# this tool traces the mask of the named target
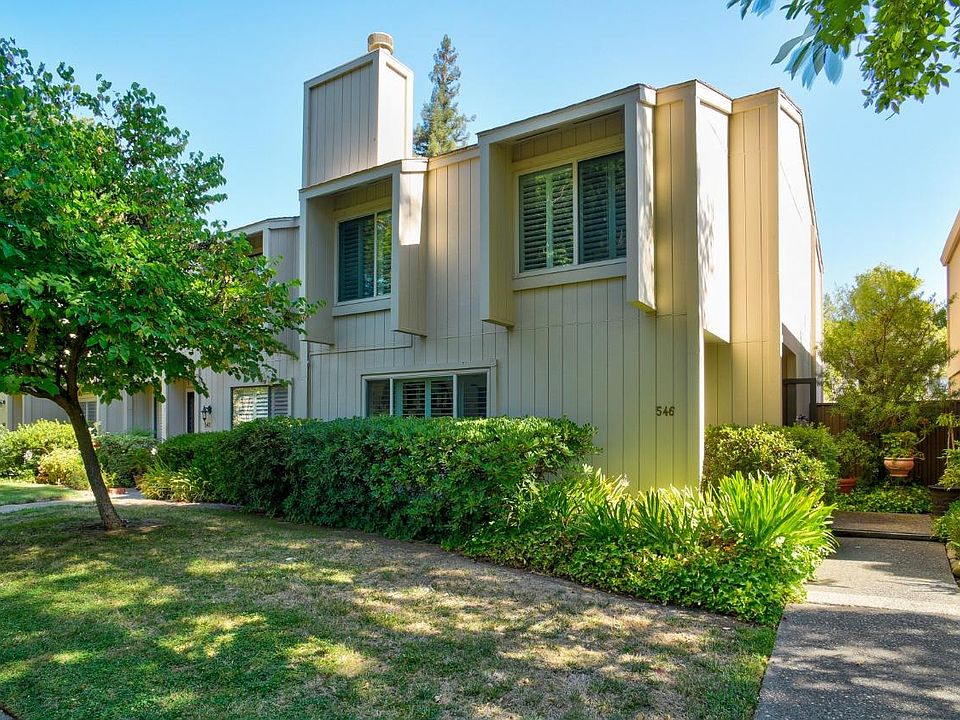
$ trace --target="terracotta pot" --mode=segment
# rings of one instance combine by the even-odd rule
[[[915,459],[911,457],[907,458],[889,458],[884,458],[884,466],[888,471],[890,476],[894,478],[907,478],[915,465]]]
[[[108,487],[108,493],[115,496],[124,495],[129,491],[126,487]]]
[[[838,492],[845,494],[850,494],[857,482],[857,477],[848,477],[838,479]]]
[[[938,484],[927,487],[930,492],[932,504],[932,516],[936,518],[945,514],[952,503],[960,500],[960,488],[946,488]]]

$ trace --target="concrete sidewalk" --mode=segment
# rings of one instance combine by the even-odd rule
[[[839,552],[824,562],[808,589],[808,602],[788,606],[779,629],[775,648],[764,679],[755,720],[850,720],[895,718],[899,720],[960,718],[960,684],[956,675],[960,662],[960,592],[951,574],[942,543],[864,538],[841,538]]]

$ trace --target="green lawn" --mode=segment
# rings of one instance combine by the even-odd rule
[[[84,495],[78,491],[61,486],[38,484],[6,479],[0,479],[0,505],[26,503],[47,500],[72,499],[84,497]]]
[[[478,563],[427,545],[391,542],[373,536],[284,523],[231,511],[151,506],[121,508],[133,528],[108,535],[96,529],[92,507],[68,506],[0,516],[0,704],[23,720],[73,718],[292,718],[567,718],[750,718],[775,632],[702,612],[648,605],[548,578]]]

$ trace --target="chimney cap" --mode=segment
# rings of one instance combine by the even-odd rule
[[[367,40],[368,52],[372,52],[379,49],[382,49],[391,54],[393,53],[394,45],[392,36],[384,32],[374,32],[369,35]]]

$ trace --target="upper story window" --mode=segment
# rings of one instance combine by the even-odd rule
[[[623,258],[626,254],[626,185],[624,152],[613,154],[525,174],[519,178],[519,271],[524,272]]]
[[[337,300],[341,302],[390,295],[391,282],[392,212],[388,210],[344,221],[339,224],[337,249],[338,282]]]

